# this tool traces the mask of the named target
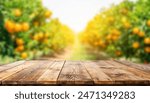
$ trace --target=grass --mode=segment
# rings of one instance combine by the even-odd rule
[[[81,45],[79,41],[77,40],[79,39],[76,39],[73,49],[73,51],[70,57],[70,58],[67,59],[72,60],[95,60],[96,58],[96,56],[94,55],[89,54],[83,45]]]
[[[93,60],[97,58],[93,55],[87,53],[87,51],[86,51],[84,46],[77,44],[79,45],[77,45],[73,48],[73,52],[70,58],[68,59],[71,60]]]

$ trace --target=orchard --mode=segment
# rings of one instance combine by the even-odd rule
[[[136,59],[142,62],[146,63],[150,62],[150,5],[150,1],[148,0],[138,0],[135,2],[129,1],[125,0],[127,1],[124,1],[118,5],[112,5],[110,9],[105,9],[94,17],[88,24],[85,30],[81,33],[79,37],[81,42],[91,47],[91,49],[95,49],[106,53],[112,57],[114,58],[118,57],[119,58]]]
[[[130,0],[125,0],[119,4],[112,5],[108,8],[102,9],[93,19],[89,21],[86,27],[83,31],[79,33],[79,38],[76,38],[75,33],[67,26],[61,23],[61,21],[57,18],[53,18],[53,12],[45,7],[43,5],[42,0],[0,0],[0,62],[6,63],[18,60],[22,60],[39,59],[46,56],[51,57],[53,54],[61,52],[69,46],[75,48],[73,57],[87,57],[93,54],[85,54],[89,51],[96,51],[105,53],[108,57],[122,59],[127,58],[125,59],[135,60],[144,63],[149,63],[150,61],[150,0],[137,0],[136,1]],[[87,49],[83,49],[82,46],[88,47]],[[80,41],[79,43],[74,43],[74,41]],[[71,45],[76,44],[75,47]],[[80,39],[76,40],[75,39]]]
[[[25,59],[36,59],[42,56],[47,55],[51,55],[55,52],[58,52],[62,50],[67,46],[73,43],[73,32],[70,28],[65,25],[62,24],[57,18],[53,19],[51,17],[53,12],[49,10],[42,5],[42,1],[40,0],[1,0],[0,3],[0,55],[0,60],[3,60],[5,63],[5,59],[11,61]]]

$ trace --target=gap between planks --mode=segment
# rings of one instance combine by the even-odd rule
[[[93,81],[89,74],[88,73],[83,65],[78,61],[66,61],[63,68],[62,67],[62,71],[61,71],[57,81],[58,86],[59,85],[93,85]]]
[[[142,70],[137,69],[115,61],[110,60],[104,61],[96,61],[98,62],[92,61],[51,61],[51,64],[50,61],[39,60],[37,61],[27,61],[22,64],[17,65],[14,67],[10,69],[5,69],[0,72],[0,84],[3,85],[17,84],[20,85],[71,85],[108,85],[108,84],[112,85],[123,84],[121,85],[128,84],[138,84],[142,83],[146,84],[150,84],[150,78],[149,74]],[[9,64],[4,66],[1,67],[8,67],[13,65]],[[42,63],[43,61],[44,66],[42,65]]]
[[[20,67],[10,69],[10,73],[12,74],[6,77],[2,80],[2,84],[7,84],[5,85],[10,84],[22,84],[22,83],[21,79],[25,78],[27,76],[31,77],[31,75],[30,74],[34,72],[34,70],[35,72],[37,68],[38,70],[38,66],[39,68],[41,63],[42,65],[43,61],[42,60],[42,64],[41,61],[29,61],[27,62],[23,65],[18,66]],[[5,75],[5,72],[4,73]],[[30,83],[30,80],[29,81]]]

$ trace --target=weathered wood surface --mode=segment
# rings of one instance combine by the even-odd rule
[[[0,85],[149,85],[150,87],[150,65],[138,64],[126,61],[109,60],[91,61],[76,61],[56,60],[33,60],[31,61],[20,61],[0,66]]]

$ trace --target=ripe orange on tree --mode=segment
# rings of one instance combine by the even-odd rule
[[[44,37],[44,34],[41,32],[40,33],[39,31],[38,36],[41,41]]]
[[[132,46],[134,49],[138,49],[140,46],[139,42],[134,42],[132,45]]]
[[[138,34],[140,32],[139,28],[135,27],[134,29],[133,27],[133,34]]]
[[[145,51],[146,53],[150,53],[150,47],[145,47]]]
[[[17,23],[14,25],[14,30],[15,32],[19,32],[23,29],[22,28],[21,24]]]
[[[34,40],[38,41],[39,39],[38,35],[35,34],[33,37]]]
[[[144,40],[145,45],[146,44],[150,44],[150,37],[146,37]]]
[[[21,10],[19,9],[15,9],[14,11],[14,15],[17,17],[21,16],[22,14]]]
[[[30,27],[29,23],[25,22],[23,23],[22,24],[22,31],[28,31]]]
[[[123,53],[119,50],[118,50],[115,52],[116,56],[121,56],[122,54]]]
[[[125,28],[128,29],[132,26],[131,25],[129,22],[125,22],[124,25]]]
[[[150,20],[147,21],[147,26],[149,26],[150,28]]]
[[[21,45],[17,47],[16,50],[17,52],[21,52],[24,51],[24,45]]]
[[[5,27],[8,32],[10,33],[14,33],[14,29],[15,25],[13,21],[9,20],[8,19],[5,23]]]
[[[45,15],[46,18],[50,18],[52,14],[52,12],[48,10],[47,10],[44,15]]]
[[[28,56],[29,55],[25,52],[24,51],[21,55],[22,60],[23,59],[26,59]]]
[[[138,33],[139,38],[140,37],[144,37],[145,36],[145,32],[141,31]]]
[[[23,45],[24,43],[23,39],[19,38],[16,39],[16,43],[19,47],[19,45]]]

